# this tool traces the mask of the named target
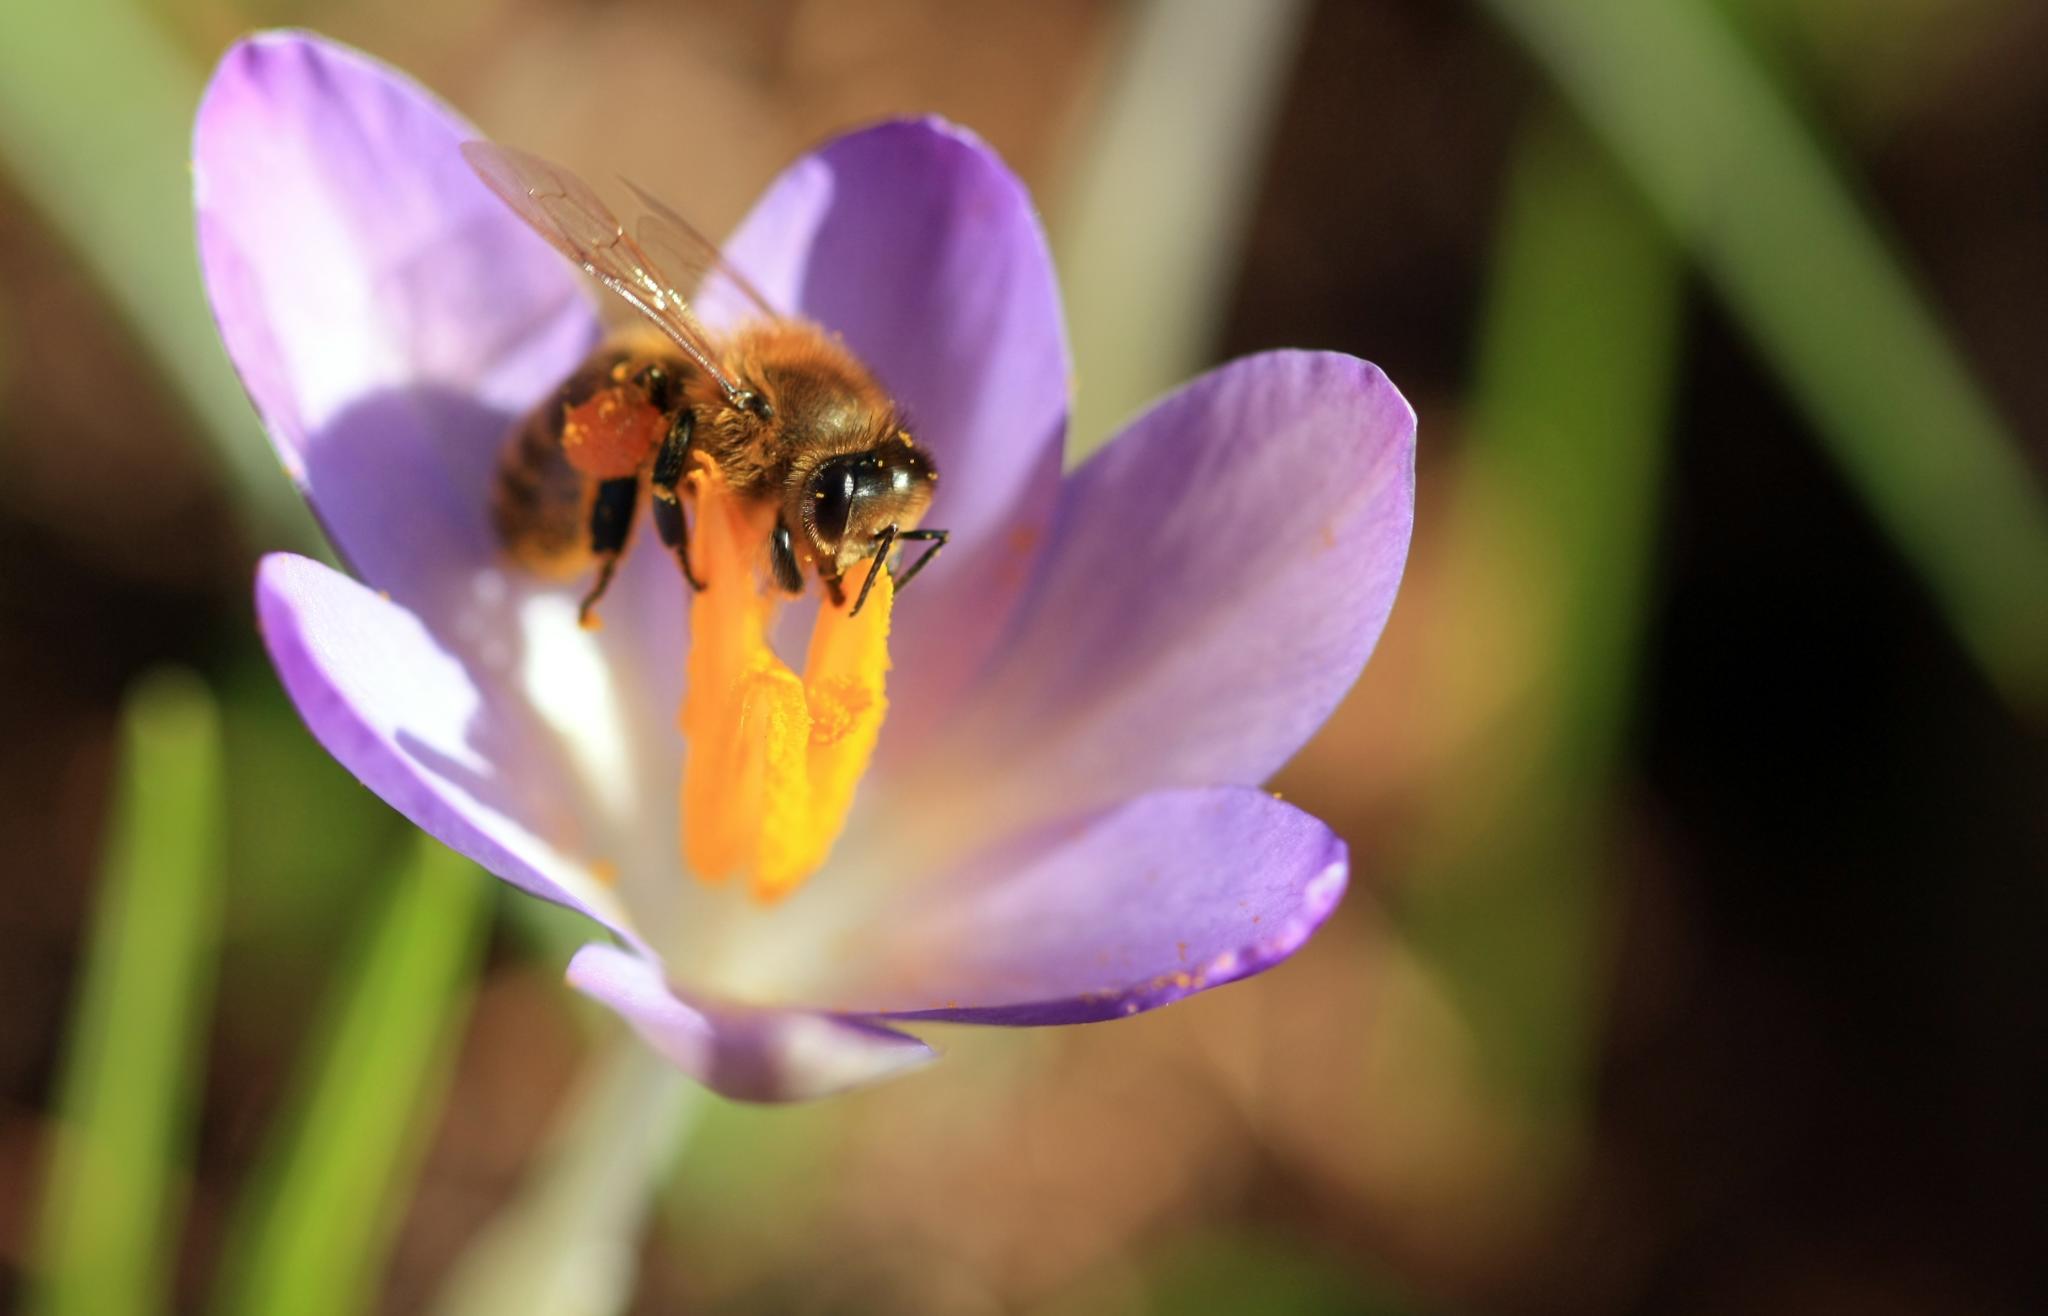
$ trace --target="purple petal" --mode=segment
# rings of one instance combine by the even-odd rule
[[[338,548],[363,578],[413,604],[467,584],[467,573],[495,553],[487,519],[490,470],[511,422],[569,373],[593,343],[599,327],[580,277],[479,183],[456,149],[476,132],[412,81],[357,52],[307,35],[284,33],[246,39],[228,51],[204,95],[195,131],[193,168],[201,260],[220,331],[288,471],[303,488]]]
[[[1240,360],[1204,376],[1155,406],[1066,481],[1051,546],[1001,658],[910,787],[981,781],[987,814],[1014,821],[1067,816],[1162,787],[1260,783],[1319,727],[1355,680],[1385,625],[1405,563],[1413,516],[1414,414],[1377,367],[1337,353],[1280,352]]]
[[[939,120],[889,122],[833,141],[782,174],[729,244],[728,253],[780,309],[808,317],[844,336],[906,409],[916,436],[932,450],[942,477],[926,525],[953,531],[952,543],[896,611],[891,723],[884,752],[898,753],[934,721],[987,657],[1029,574],[1056,501],[1071,369],[1052,264],[1028,195],[1013,174],[977,138]]]
[[[202,260],[221,333],[282,458],[356,574],[432,624],[437,642],[472,666],[511,667],[520,607],[534,593],[568,597],[586,582],[551,584],[502,567],[488,519],[492,471],[512,421],[574,369],[599,332],[583,278],[480,183],[456,149],[476,132],[406,77],[352,50],[304,34],[255,36],[228,51],[207,90],[195,130],[195,194]],[[671,559],[643,532],[606,601],[603,632],[568,644],[594,646],[604,662],[592,665],[628,710],[627,746],[635,776],[653,782],[677,769],[673,713],[679,697],[684,591]],[[545,763],[520,764],[521,776],[546,778]]]
[[[685,1073],[724,1095],[741,1100],[779,1102],[822,1097],[903,1073],[936,1058],[930,1047],[912,1037],[875,1024],[804,1010],[743,1007],[705,1000],[687,1000],[668,985],[658,961],[605,943],[586,945],[573,959],[567,974],[570,984],[621,1014],[646,1043]]]
[[[1346,846],[1316,819],[1255,789],[1220,788],[1151,794],[988,855],[941,884],[915,889],[889,914],[846,935],[849,985],[833,993],[834,1008],[873,1017],[1025,1025],[1087,1022],[1138,1013],[1269,968],[1298,950],[1337,905],[1347,882]]]
[[[561,759],[523,704],[504,695],[497,680],[459,659],[411,612],[321,564],[288,554],[273,554],[258,567],[256,607],[263,636],[281,680],[315,738],[367,787],[432,836],[525,891],[584,913],[626,936],[635,931],[608,890],[573,853],[593,843],[575,786],[560,770]]]

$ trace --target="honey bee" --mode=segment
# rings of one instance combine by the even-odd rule
[[[558,579],[597,567],[578,614],[588,626],[626,548],[644,496],[650,495],[656,528],[694,589],[704,587],[690,561],[683,482],[700,455],[714,465],[737,498],[776,509],[765,555],[775,587],[799,595],[813,571],[835,604],[845,604],[844,577],[862,561],[870,562],[852,609],[856,615],[896,545],[917,540],[929,545],[895,583],[906,586],[946,543],[948,531],[920,528],[938,476],[931,456],[913,440],[890,396],[844,344],[813,323],[779,314],[707,241],[671,210],[629,182],[639,204],[631,229],[582,180],[559,166],[493,143],[471,141],[460,148],[473,170],[523,221],[660,330],[609,337],[555,393],[518,424],[497,467],[492,511],[497,536],[517,562]],[[696,318],[682,289],[713,272],[726,278],[757,318],[715,337]]]

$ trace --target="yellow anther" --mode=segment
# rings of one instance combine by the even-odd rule
[[[773,508],[751,507],[731,495],[716,471],[707,467],[692,476],[696,511],[691,557],[706,587],[693,597],[686,692],[680,719],[687,743],[682,792],[682,847],[686,863],[706,881],[744,876],[754,897],[769,902],[788,894],[823,863],[837,839],[874,748],[886,710],[887,638],[894,591],[885,571],[858,617],[848,618],[846,606],[821,605],[801,682],[767,644],[766,633],[777,601],[759,587],[753,565],[773,523]]]

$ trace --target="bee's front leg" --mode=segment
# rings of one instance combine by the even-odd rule
[[[917,529],[902,531],[892,524],[885,527],[878,537],[875,553],[850,616],[858,615],[867,598],[876,578],[884,568],[890,569],[896,590],[902,590],[948,542],[951,531],[940,529]],[[887,568],[887,560],[894,547],[909,541],[926,542],[930,545],[909,569],[898,576],[892,568]]]
[[[910,541],[925,541],[931,544],[908,570],[894,576],[895,587],[900,591],[933,559],[949,540],[951,531],[943,529],[915,529],[896,534],[895,539],[899,544]]]

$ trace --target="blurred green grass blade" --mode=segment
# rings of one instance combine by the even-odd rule
[[[315,543],[308,516],[274,458],[220,345],[200,284],[190,198],[190,133],[202,86],[202,74],[167,40],[149,9],[130,0],[68,0],[60,5],[19,1],[0,5],[0,167],[81,259],[199,421],[245,505],[258,513],[265,535]]]
[[[58,1091],[58,1131],[32,1264],[28,1312],[49,1316],[114,1316],[168,1310],[177,1182],[183,1176],[204,1021],[212,994],[219,905],[222,812],[218,719],[210,693],[189,673],[148,677],[134,689],[125,709],[118,795]]]
[[[1488,0],[1495,11],[1524,39],[1645,188],[1805,407],[1838,464],[1930,586],[1967,646],[2013,701],[2038,711],[2048,702],[2048,607],[2041,606],[2041,582],[2048,577],[2048,510],[2014,443],[1905,274],[1891,245],[1831,168],[1823,151],[1706,0]]]
[[[336,952],[335,928],[353,926],[383,894],[383,888],[363,875],[383,873],[414,831],[410,824],[366,790],[311,737],[259,644],[248,644],[219,676],[230,810],[227,826],[228,900],[224,933],[230,947],[250,951],[240,1004],[275,1019],[261,1001],[278,994],[271,988],[281,979],[292,987],[303,982],[307,964],[327,964]],[[249,1016],[245,1026],[265,1029],[268,1023]]]
[[[1497,498],[1514,508],[1462,507],[1496,525],[1495,512],[1519,522],[1550,573],[1548,651],[1539,658],[1554,707],[1544,731],[1551,750],[1542,775],[1563,793],[1587,798],[1604,794],[1625,729],[1641,640],[1678,363],[1683,271],[1679,253],[1629,183],[1576,122],[1549,111],[1537,116],[1520,144],[1482,324],[1473,393],[1474,437],[1472,463],[1480,499]]]
[[[223,1311],[251,1316],[323,1316],[369,1310],[417,1165],[440,1108],[452,1066],[453,1044],[467,1015],[493,886],[468,862],[421,834],[331,995],[322,1027],[300,1063],[293,1104],[282,1117],[237,1216],[223,1275]]]
[[[1432,810],[1421,844],[1407,924],[1415,945],[1441,974],[1477,1044],[1490,1093],[1516,1108],[1527,1131],[1552,1141],[1568,1135],[1583,1111],[1600,956],[1607,802],[1632,703],[1665,460],[1682,290],[1682,260],[1666,231],[1595,142],[1560,113],[1541,114],[1520,146],[1501,221],[1477,367],[1473,434],[1444,528],[1450,593],[1476,615],[1454,619],[1437,638],[1442,669],[1470,668],[1473,634],[1507,633],[1515,642],[1493,645],[1475,679],[1507,697],[1474,761]]]

